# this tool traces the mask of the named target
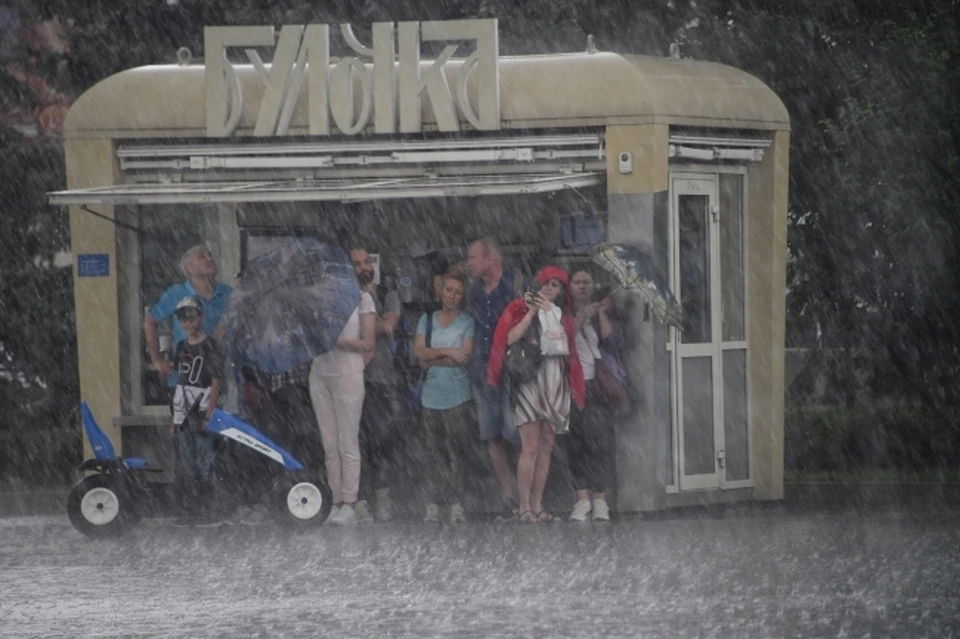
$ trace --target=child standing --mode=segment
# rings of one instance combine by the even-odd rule
[[[203,316],[203,305],[198,297],[190,296],[182,299],[176,306],[175,314],[186,336],[185,340],[178,345],[174,360],[179,373],[179,382],[175,388],[173,402],[173,421],[171,425],[171,434],[176,436],[184,478],[184,486],[194,505],[199,502],[200,509],[191,508],[194,514],[201,514],[205,511],[211,488],[214,442],[213,434],[207,431],[207,424],[218,404],[223,375],[224,360],[217,346],[202,330]]]

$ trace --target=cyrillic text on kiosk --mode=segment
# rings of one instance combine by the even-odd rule
[[[309,135],[330,135],[334,126],[342,134],[353,135],[367,129],[372,119],[374,133],[420,133],[423,98],[429,101],[439,132],[458,132],[464,119],[475,130],[487,131],[500,129],[500,115],[497,20],[476,20],[373,23],[371,47],[361,44],[348,24],[339,25],[341,36],[355,55],[332,60],[330,54],[330,24],[284,25],[277,34],[273,26],[207,27],[204,32],[206,63],[206,127],[208,137],[230,137],[237,129],[245,96],[235,68],[226,55],[229,48],[242,48],[264,86],[263,96],[258,108],[253,135],[262,137],[287,136],[304,79],[307,85]],[[464,40],[475,41],[475,49],[461,62],[451,84],[445,69]],[[429,65],[420,63],[421,42],[451,41]],[[273,61],[268,65],[261,60],[257,48],[274,47]],[[472,75],[476,78],[475,105],[468,97],[468,81]]]

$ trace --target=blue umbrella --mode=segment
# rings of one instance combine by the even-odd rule
[[[238,364],[274,374],[287,372],[332,349],[359,301],[360,293],[354,270],[347,253],[340,248],[311,239],[303,238],[267,253],[250,262],[239,278],[222,317],[225,330],[225,343],[232,358]]]

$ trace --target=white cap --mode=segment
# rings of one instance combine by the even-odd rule
[[[203,303],[195,296],[188,296],[181,299],[176,306],[175,313],[179,314],[182,310],[191,309],[201,312],[203,311]]]

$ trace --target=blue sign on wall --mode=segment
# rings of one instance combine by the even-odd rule
[[[78,264],[78,277],[108,277],[110,269],[109,262],[109,254],[81,254],[77,256]]]

